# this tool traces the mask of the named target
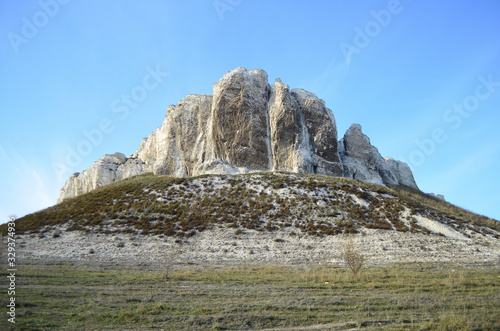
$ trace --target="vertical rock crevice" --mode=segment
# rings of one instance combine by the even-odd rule
[[[300,157],[301,159],[299,142],[300,136],[299,123],[296,106],[291,96],[289,86],[283,84],[279,78],[278,78],[271,88],[271,92],[269,104],[270,144],[273,161],[273,169],[277,170],[297,172]]]
[[[337,131],[336,124],[332,111],[325,107],[324,101],[320,99],[313,93],[300,89],[293,89],[292,94],[298,102],[303,116],[303,122],[307,128],[313,159],[313,172],[317,173],[335,176],[342,176],[343,170],[338,151]]]

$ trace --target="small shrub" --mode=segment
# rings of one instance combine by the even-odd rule
[[[169,275],[173,269],[174,265],[177,261],[177,259],[181,252],[179,247],[170,251],[164,252],[164,257],[163,255],[164,260],[163,267],[163,278],[167,280],[168,280]]]
[[[344,245],[341,254],[341,256],[344,261],[351,270],[354,277],[357,277],[360,271],[364,264],[364,257],[351,239],[349,239]]]

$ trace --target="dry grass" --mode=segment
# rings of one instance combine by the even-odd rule
[[[105,186],[36,213],[28,215],[16,221],[16,233],[44,233],[57,225],[68,224],[68,229],[109,234],[114,232],[175,236],[183,240],[216,225],[240,229],[254,229],[260,231],[279,231],[285,227],[315,236],[357,233],[365,228],[429,233],[402,215],[407,209],[411,214],[426,217],[462,230],[468,230],[500,237],[493,229],[499,229],[499,222],[476,215],[418,192],[400,187],[389,188],[336,177],[279,173],[256,173],[244,175],[215,175],[186,178],[175,178],[148,174],[130,178]],[[6,225],[0,225],[0,231],[5,235],[7,229]]]
[[[364,259],[363,255],[361,251],[354,242],[351,237],[350,239],[346,241],[343,247],[341,255],[343,260],[352,272],[354,277],[358,277],[360,271],[364,264]]]
[[[16,276],[17,287],[16,296],[17,307],[16,330],[50,329],[154,329],[177,330],[224,330],[302,327],[315,325],[322,329],[335,325],[341,329],[356,328],[399,330],[403,329],[428,330],[496,330],[500,328],[500,296],[498,292],[498,269],[485,267],[470,269],[457,266],[445,266],[426,264],[408,264],[390,268],[365,269],[359,277],[353,278],[350,271],[342,268],[318,267],[313,268],[274,266],[227,268],[194,268],[172,269],[166,281],[162,271],[135,270],[124,268],[103,270],[56,265],[48,266],[19,266]],[[0,312],[4,315],[7,300],[5,295],[1,300]],[[8,330],[11,325],[2,317],[0,328]],[[5,278],[6,272],[0,270],[0,277]]]
[[[417,209],[419,205],[423,208],[449,216],[470,224],[484,226],[500,231],[500,222],[497,220],[473,213],[467,210],[456,206],[450,203],[441,200],[437,198],[408,187],[402,186],[390,186],[396,192],[398,196],[405,200],[413,202]]]

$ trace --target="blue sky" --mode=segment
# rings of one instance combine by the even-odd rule
[[[55,204],[61,187],[72,173],[86,169],[104,154],[118,152],[130,155],[137,149],[142,139],[161,125],[168,105],[175,104],[188,94],[211,94],[213,84],[228,71],[240,66],[266,70],[271,84],[279,77],[292,88],[303,88],[317,94],[335,114],[340,138],[352,123],[359,123],[383,156],[401,159],[410,164],[419,187],[424,191],[444,194],[451,203],[500,220],[499,168],[500,156],[500,0],[471,1],[389,0],[381,1],[292,1],[229,0],[169,1],[25,0],[27,1],[0,1],[0,224],[11,215],[21,216]]]

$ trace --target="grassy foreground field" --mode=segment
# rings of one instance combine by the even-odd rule
[[[278,330],[327,330],[357,328],[376,329],[479,330],[500,329],[500,274],[496,267],[470,268],[424,264],[411,264],[392,267],[366,269],[355,279],[347,269],[327,267],[303,268],[299,267],[249,266],[234,268],[200,268],[192,266],[166,272],[143,270],[103,270],[65,266],[19,266],[16,276],[16,326],[8,322],[6,312],[7,299],[6,282],[2,281],[1,316],[0,329],[38,330],[51,329],[100,329],[241,330],[269,329]],[[0,277],[6,280],[7,272],[2,270]]]

